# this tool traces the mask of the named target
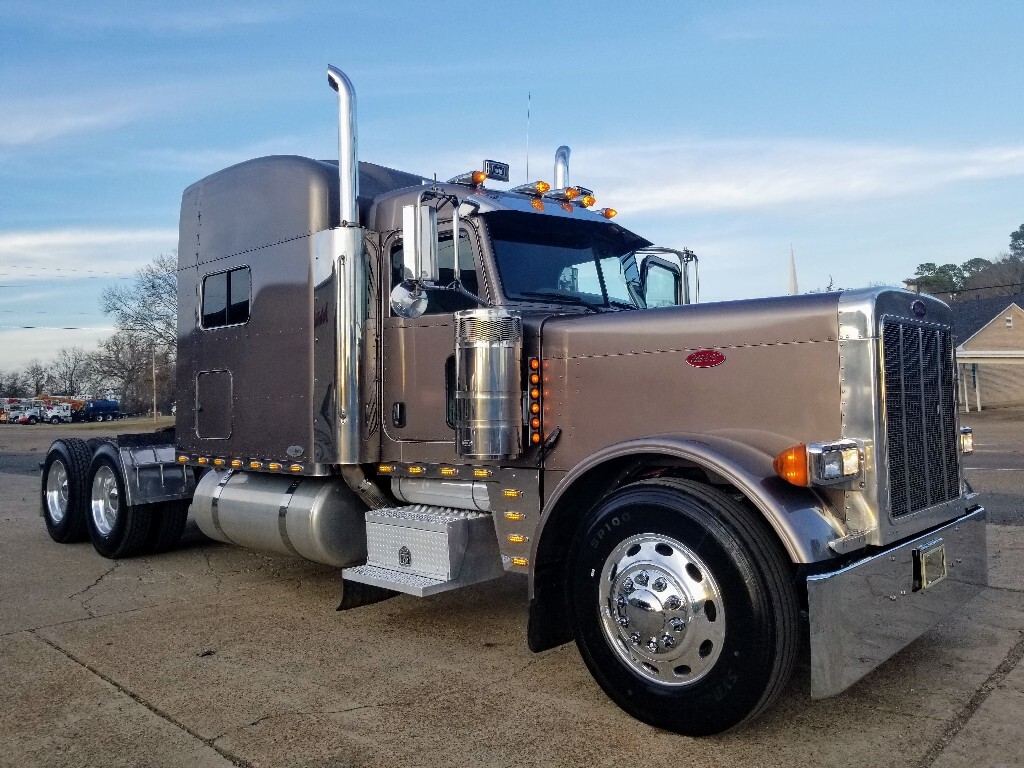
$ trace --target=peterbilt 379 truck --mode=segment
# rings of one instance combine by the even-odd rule
[[[498,190],[509,169],[498,162],[445,183],[356,160],[354,91],[346,75],[331,66],[327,76],[339,99],[339,162],[284,156],[258,158],[213,174],[184,191],[180,218],[177,416],[173,432],[54,442],[43,465],[41,514],[57,542],[90,537],[102,556],[121,557],[173,547],[190,511],[202,532],[218,541],[305,558],[340,568],[346,610],[400,593],[424,597],[516,572],[529,577],[528,645],[536,652],[573,640],[604,692],[635,718],[685,734],[710,734],[744,723],[768,708],[789,679],[802,643],[810,647],[812,697],[836,695],[974,596],[986,584],[985,513],[963,478],[961,458],[972,436],[959,426],[950,309],[934,298],[886,288],[705,304],[690,303],[692,253],[658,247],[613,222],[611,209],[594,210],[592,192],[569,183],[568,148],[557,152],[554,181]]]

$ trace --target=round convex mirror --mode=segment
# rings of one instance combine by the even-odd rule
[[[394,287],[391,293],[391,307],[394,314],[407,319],[414,319],[423,315],[426,311],[428,300],[426,292],[412,280],[405,280]]]

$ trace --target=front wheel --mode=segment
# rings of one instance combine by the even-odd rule
[[[609,696],[629,714],[649,724],[693,737],[720,732],[756,717],[776,699],[792,673],[799,643],[798,602],[788,560],[769,530],[747,508],[715,488],[690,481],[668,478],[631,484],[608,497],[585,519],[570,550],[569,603],[577,645],[593,676]]]
[[[60,423],[61,421],[59,417],[53,416],[55,417],[51,417],[50,422],[52,425],[56,425]]]

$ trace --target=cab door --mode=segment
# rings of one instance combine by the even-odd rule
[[[382,458],[386,460],[417,461],[451,461],[455,459],[454,442],[454,312],[480,306],[471,299],[444,287],[427,289],[427,311],[417,319],[400,318],[391,311],[388,299],[392,287],[404,278],[403,249],[399,232],[385,243],[384,251],[390,267],[383,282],[385,310],[382,314]],[[469,292],[479,295],[478,278],[479,248],[475,235],[464,229],[460,233],[459,253],[462,283]],[[449,285],[454,277],[451,229],[439,234],[438,262],[441,286]]]

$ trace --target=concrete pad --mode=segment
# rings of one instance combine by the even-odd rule
[[[233,764],[212,748],[142,705],[30,633],[22,633],[0,638],[0,688],[3,692],[4,705],[0,710],[0,766],[68,766],[101,765],[107,767],[148,765],[219,768]]]
[[[1024,527],[1007,525],[990,525],[988,526],[989,548],[989,585],[1003,589],[1024,591]]]
[[[536,656],[525,649],[525,581],[515,575],[471,589],[420,600],[406,596],[339,615],[325,596],[338,588],[332,574],[311,573],[287,586],[271,578],[241,594],[233,591],[198,602],[183,601],[46,628],[39,633],[57,643],[204,738],[241,759],[259,764],[418,765],[608,765],[635,764],[839,766],[857,763],[871,753],[873,766],[912,764],[944,732],[946,721],[970,696],[1016,639],[1013,631],[986,623],[994,616],[1019,622],[1024,611],[1016,594],[991,591],[957,623],[937,630],[841,697],[811,702],[804,666],[775,709],[746,729],[714,739],[690,740],[634,722],[607,699],[589,675],[572,644]]]
[[[1024,693],[997,688],[984,702],[966,725],[945,748],[932,765],[936,768],[962,768],[966,766],[984,766],[988,768],[999,768],[1024,765],[1024,742],[1022,738],[1022,714],[1024,710]]]

